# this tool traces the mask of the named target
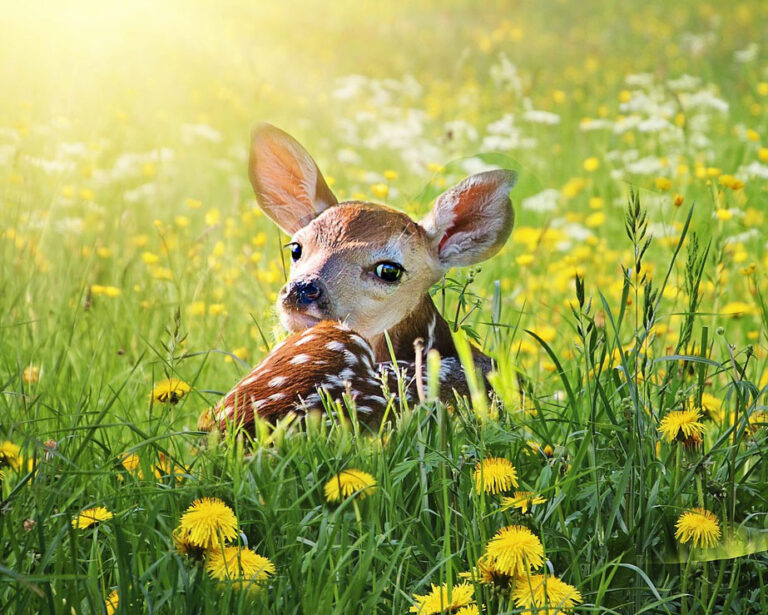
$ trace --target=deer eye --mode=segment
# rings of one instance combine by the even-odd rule
[[[400,264],[388,261],[384,261],[376,265],[374,271],[375,275],[382,280],[390,283],[397,282],[401,277],[404,269]]]
[[[292,260],[295,261],[299,260],[302,254],[302,245],[296,242],[292,242],[285,246],[290,248]]]

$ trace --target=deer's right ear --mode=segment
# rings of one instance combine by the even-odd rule
[[[508,194],[516,182],[517,173],[507,170],[493,170],[470,176],[438,197],[432,210],[421,222],[436,251],[439,264],[445,270],[455,266],[468,266],[489,258],[501,249],[510,234],[514,221],[514,211]]]
[[[260,207],[277,225],[290,235],[306,225],[324,210],[338,203],[313,159],[297,141],[285,132],[267,123],[256,125],[252,132],[249,165],[249,176]]]

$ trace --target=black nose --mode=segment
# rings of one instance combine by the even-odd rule
[[[317,301],[322,296],[322,291],[320,287],[313,282],[296,282],[294,289],[297,303],[303,305],[307,305]]]

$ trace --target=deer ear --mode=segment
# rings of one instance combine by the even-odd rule
[[[252,130],[249,166],[249,176],[260,207],[274,222],[290,235],[306,225],[324,210],[337,204],[337,200],[329,188],[318,167],[306,150],[293,138],[283,131],[267,123],[261,123]]]
[[[432,241],[441,267],[446,270],[454,266],[467,266],[486,260],[499,251],[508,238],[514,223],[514,211],[508,194],[516,181],[517,173],[507,170],[494,170],[470,176],[438,197],[432,210],[420,223]]]

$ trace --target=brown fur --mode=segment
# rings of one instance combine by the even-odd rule
[[[381,374],[374,363],[371,348],[365,340],[338,322],[324,321],[309,329],[292,335],[279,345],[217,404],[208,420],[223,430],[228,423],[239,423],[252,432],[255,415],[272,423],[292,411],[300,413],[323,408],[318,390],[321,386],[332,400],[340,400],[346,392],[354,400],[359,418],[365,422],[376,424],[380,422],[389,401],[383,395]],[[396,380],[392,379],[387,383],[396,391]]]

